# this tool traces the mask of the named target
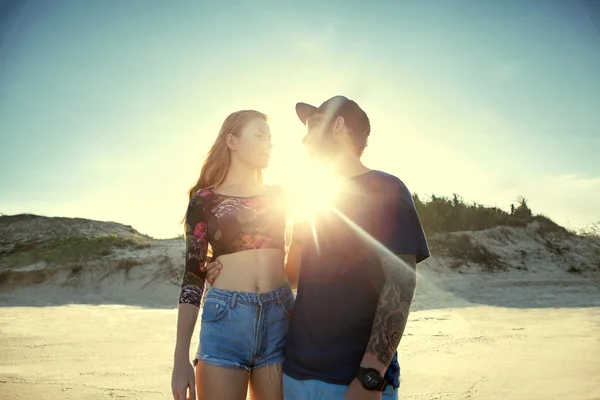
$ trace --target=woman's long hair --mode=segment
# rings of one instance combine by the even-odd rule
[[[201,169],[200,175],[195,185],[190,188],[188,192],[188,197],[191,198],[193,194],[202,189],[216,188],[224,181],[230,166],[231,159],[230,150],[227,145],[226,140],[228,134],[238,137],[246,124],[254,119],[260,118],[267,121],[268,117],[264,114],[254,110],[243,110],[232,113],[228,116],[223,123],[217,138],[209,151]],[[262,171],[257,168],[257,181],[262,183]]]

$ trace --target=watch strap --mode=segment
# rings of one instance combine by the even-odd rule
[[[388,384],[387,382],[376,369],[370,368],[359,367],[357,372],[356,377],[362,383],[364,383],[364,377],[367,372],[371,371],[375,371],[377,374],[379,378],[379,380],[377,384],[372,390],[376,390],[382,392],[385,390]]]

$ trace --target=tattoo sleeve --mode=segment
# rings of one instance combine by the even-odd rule
[[[409,312],[416,286],[415,257],[411,255],[389,256],[385,255],[380,260],[382,269],[385,276],[385,282],[382,289],[374,319],[372,331],[366,352],[375,355],[380,362],[387,366],[390,364],[402,337],[407,321]]]

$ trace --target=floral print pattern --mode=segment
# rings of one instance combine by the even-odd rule
[[[199,307],[202,297],[203,289],[197,286],[189,285],[182,285],[181,288],[179,300],[179,304],[190,304]]]
[[[241,243],[238,248],[241,250],[260,249],[269,248],[273,241],[273,238],[268,237],[260,234],[245,234],[247,235],[242,235],[240,239]]]
[[[251,208],[244,204],[243,199],[237,198],[227,198],[219,203],[212,209],[212,211],[216,218],[222,218],[228,216],[234,215],[243,210],[247,210]]]
[[[197,223],[194,229],[194,235],[198,240],[199,241],[205,241],[206,232],[207,226],[205,222],[201,222]]]
[[[189,202],[185,222],[186,254],[184,272],[181,283],[179,302],[193,305],[200,307],[205,284],[206,273],[199,269],[206,261],[209,244],[215,259],[221,255],[247,250],[271,248],[285,250],[285,216],[281,199],[275,198],[282,192],[272,187],[266,195],[246,198],[224,196],[205,188],[192,195]]]

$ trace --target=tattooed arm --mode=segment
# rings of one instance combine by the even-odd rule
[[[392,361],[404,332],[416,286],[416,264],[429,257],[428,245],[410,191],[399,179],[394,178],[385,182],[380,189],[379,201],[374,216],[374,238],[387,249],[383,252],[376,249],[376,255],[380,260],[379,264],[384,277],[384,281],[375,313],[373,317],[373,324],[369,342],[361,363],[361,367],[376,368],[383,376]]]
[[[368,346],[360,366],[375,368],[383,375],[390,363],[400,342],[405,328],[416,285],[416,255],[402,254],[396,256],[390,255],[381,256],[380,262],[385,278],[385,282],[382,289],[374,319],[373,326]]]

